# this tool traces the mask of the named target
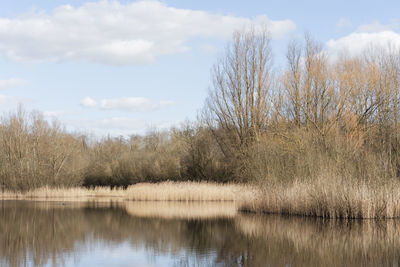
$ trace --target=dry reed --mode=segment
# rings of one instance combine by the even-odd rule
[[[6,191],[0,194],[0,200],[32,200],[61,201],[78,201],[99,200],[103,201],[111,199],[116,200],[122,200],[125,196],[125,190],[123,190],[118,188],[114,189],[110,189],[110,187],[98,187],[90,189],[85,188],[81,187],[69,188],[59,188],[44,187],[36,189],[23,192],[16,192]]]
[[[366,219],[372,219],[393,218],[400,217],[400,184],[396,181],[389,181],[380,184],[378,183],[358,182],[335,177],[321,176],[317,179],[312,181],[295,181],[284,185],[280,183],[270,184],[259,191],[259,195],[252,200],[244,202],[246,203],[239,208],[244,211],[305,216],[311,216],[327,218]]]
[[[235,184],[223,184],[203,182],[165,182],[156,184],[148,183],[142,183],[130,186],[125,190],[121,188],[97,187],[90,189],[80,187],[72,188],[57,188],[45,187],[25,192],[16,192],[6,191],[0,194],[0,199],[19,199],[42,200],[68,200],[72,201],[103,200],[111,199],[118,200],[136,200],[159,201],[243,201],[251,198],[254,194],[254,189],[250,186]]]
[[[240,201],[253,197],[253,189],[251,186],[235,184],[222,184],[206,182],[164,182],[162,183],[152,184],[146,183],[142,183],[131,186],[127,189],[127,198],[130,200],[145,200],[168,201]]]
[[[66,189],[62,188],[52,188],[46,187],[22,193],[5,192],[0,194],[0,199],[15,199],[63,201],[121,201],[125,200],[140,201],[173,201],[188,202],[215,201],[234,202],[228,213],[232,215],[233,205],[243,211],[329,218],[341,218],[352,219],[393,218],[400,217],[400,183],[396,181],[381,183],[358,182],[325,175],[311,181],[302,181],[298,180],[288,183],[275,183],[257,187],[248,185],[232,184],[222,184],[202,182],[165,182],[156,184],[142,183],[131,186],[125,190],[121,188],[113,189],[106,187],[97,187],[93,189],[77,188]],[[188,212],[193,207],[186,203],[179,213],[166,208],[164,213],[158,215],[164,218],[170,211],[173,216],[182,216],[183,213],[192,218],[202,216],[198,211]],[[132,204],[130,212],[143,214],[144,209],[147,216],[158,216],[156,210],[160,208],[142,207],[146,204]],[[210,216],[218,212],[210,208],[196,207],[202,210],[213,210],[204,216]]]

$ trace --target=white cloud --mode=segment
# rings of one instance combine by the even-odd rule
[[[23,86],[27,85],[27,82],[21,79],[15,78],[8,78],[10,79],[0,80],[0,90],[4,90],[6,89],[13,88],[21,86]]]
[[[395,31],[399,29],[400,27],[399,23],[395,21],[391,23],[387,24],[382,24],[378,21],[373,21],[372,23],[360,25],[357,29],[357,32],[364,33],[373,33],[387,31]]]
[[[173,101],[165,100],[155,103],[146,98],[142,97],[121,97],[123,98],[109,99],[105,99],[101,100],[100,105],[101,109],[110,110],[115,110],[131,112],[144,111],[152,111],[167,107],[175,104]]]
[[[97,106],[97,102],[93,99],[89,97],[84,97],[86,98],[83,98],[80,102],[82,106],[87,107],[93,107]]]
[[[348,19],[344,18],[342,18],[337,22],[336,26],[339,28],[347,28],[352,26],[352,22]]]
[[[329,54],[334,57],[344,52],[350,55],[358,55],[363,52],[370,47],[380,47],[387,48],[390,44],[391,48],[400,49],[400,34],[396,32],[392,31],[384,31],[380,32],[365,33],[356,32],[336,40],[331,39],[326,44]]]
[[[52,60],[56,61],[71,60],[76,60],[107,64],[134,64],[154,61],[158,56],[182,52],[188,50],[188,41],[193,38],[230,38],[232,32],[250,24],[257,25],[264,24],[268,26],[272,38],[282,38],[297,27],[292,20],[271,20],[265,15],[258,16],[252,19],[230,15],[226,15],[196,10],[173,8],[160,1],[140,1],[127,4],[122,4],[117,1],[101,1],[97,2],[86,3],[78,7],[73,7],[69,5],[60,6],[50,13],[36,12],[12,18],[0,18],[0,52],[12,59],[24,61],[33,61]]]

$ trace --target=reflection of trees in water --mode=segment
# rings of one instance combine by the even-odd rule
[[[55,267],[63,264],[63,256],[75,251],[78,243],[86,245],[96,242],[117,243],[124,241],[130,242],[133,247],[144,247],[153,254],[168,253],[175,255],[184,253],[192,258],[190,262],[204,262],[211,251],[214,251],[216,247],[224,247],[224,236],[232,233],[234,229],[233,221],[226,219],[212,219],[200,221],[194,220],[142,218],[130,216],[123,207],[117,204],[113,206],[103,207],[96,207],[90,206],[73,208],[69,203],[65,207],[60,204],[48,205],[48,203],[18,202],[1,202],[0,207],[0,225],[1,229],[0,236],[0,259],[4,259],[11,266],[19,266],[24,265],[31,260],[34,265],[40,266],[50,261]],[[182,261],[179,265],[184,265]]]
[[[83,210],[77,209],[48,209],[38,208],[37,205],[18,202],[2,202],[0,205],[1,209],[0,224],[0,258],[6,259],[10,266],[15,266],[26,265],[27,260],[26,256],[30,256],[30,261],[39,266],[44,264],[49,260],[55,263],[60,259],[58,256],[73,250],[75,242],[82,239],[90,228],[87,221],[84,219],[85,215]]]
[[[381,221],[369,220],[326,220],[311,218],[276,216],[247,216],[237,216],[235,221],[237,229],[243,233],[249,238],[261,239],[266,248],[268,261],[273,266],[282,266],[288,263],[297,263],[295,266],[397,266],[400,262],[400,221],[394,220],[385,220]]]
[[[233,219],[229,218],[199,220],[167,219],[144,217],[136,217],[129,215],[121,205],[112,205],[101,207],[91,204],[84,207],[67,205],[24,202],[1,202],[0,207],[0,259],[5,261],[11,266],[18,266],[26,264],[28,254],[34,264],[39,266],[51,261],[55,267],[62,265],[64,256],[77,250],[80,244],[86,246],[99,241],[107,244],[127,241],[134,247],[145,247],[152,255],[167,254],[184,256],[176,261],[176,266],[190,266],[198,264],[229,266],[282,266],[286,263],[293,263],[297,266],[344,265],[350,266],[371,265],[390,265],[398,261],[400,254],[400,235],[398,225],[394,220],[378,224],[372,222],[356,223],[345,225],[332,222],[324,223],[303,219],[286,219],[281,217],[239,216]]]

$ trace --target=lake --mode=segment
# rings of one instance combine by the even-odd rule
[[[400,222],[396,220],[376,221],[369,220],[353,221],[324,220],[312,218],[284,217],[273,215],[254,215],[237,213],[235,205],[230,202],[90,202],[41,202],[19,201],[0,201],[0,266],[169,266],[398,266],[400,261]]]

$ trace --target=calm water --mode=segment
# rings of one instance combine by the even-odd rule
[[[400,222],[394,220],[377,222],[371,221],[360,221],[345,222],[295,218],[288,218],[277,216],[255,216],[236,214],[234,204],[151,202],[106,203],[61,203],[10,201],[0,201],[0,266],[202,266],[397,266],[400,261]]]

